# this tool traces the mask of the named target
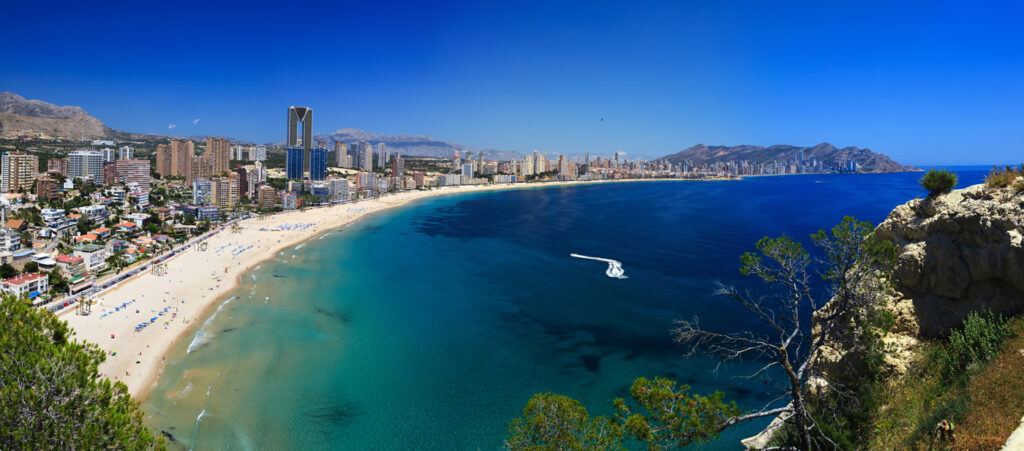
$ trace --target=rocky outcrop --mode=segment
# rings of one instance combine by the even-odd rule
[[[97,119],[89,115],[82,108],[75,106],[59,106],[36,100],[27,100],[20,96],[9,92],[0,92],[0,136],[24,130],[41,133],[48,136],[77,139],[82,137],[89,138],[96,138],[107,137],[109,130]]]
[[[1013,314],[1024,313],[1024,193],[1017,193],[1014,188],[992,189],[977,185],[936,196],[913,200],[896,208],[876,230],[880,236],[893,242],[900,249],[895,272],[898,294],[891,305],[897,317],[897,333],[909,337],[932,337],[944,335],[959,324],[971,311],[990,310],[995,313]]]

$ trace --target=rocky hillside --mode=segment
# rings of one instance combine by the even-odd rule
[[[806,159],[814,158],[831,167],[841,166],[847,160],[855,160],[863,172],[892,172],[915,171],[919,168],[898,164],[886,155],[876,153],[867,148],[852,147],[838,148],[828,143],[822,143],[812,147],[803,147],[788,145],[774,145],[769,147],[745,145],[737,146],[709,146],[700,144],[663,158],[675,164],[686,161],[697,162],[744,161],[753,163],[776,161],[784,162],[796,159],[802,150]]]
[[[51,137],[66,138],[102,138],[109,137],[111,130],[104,126],[100,120],[93,117],[80,107],[74,106],[59,106],[36,100],[27,100],[19,95],[8,92],[0,92],[0,135],[4,135],[21,130],[30,130],[42,133]]]
[[[988,309],[996,313],[1015,314],[1024,313],[1024,197],[1012,187],[997,189],[976,185],[933,197],[913,200],[896,208],[877,229],[878,234],[900,246],[900,252],[895,273],[899,294],[893,305],[897,314],[899,332],[912,337],[930,337],[946,334],[971,312]]]
[[[397,152],[402,155],[451,158],[456,150],[465,158],[467,151],[477,155],[478,150],[467,146],[441,140],[423,135],[411,135],[401,134],[395,135],[379,134],[351,128],[337,130],[328,134],[314,134],[314,141],[327,141],[328,148],[333,149],[335,142],[353,143],[354,142],[365,141],[375,146],[380,143],[385,143],[388,149],[393,152]],[[519,158],[520,154],[516,152],[489,150],[483,150],[486,159],[498,159]]]

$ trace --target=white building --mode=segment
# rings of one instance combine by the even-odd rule
[[[118,159],[123,160],[130,160],[134,159],[134,149],[129,146],[123,146],[119,148],[118,155]]]
[[[97,151],[87,150],[77,150],[68,154],[68,179],[81,178],[79,179],[90,180],[97,184],[103,182],[103,169],[104,155]]]
[[[102,155],[104,162],[111,162],[115,161],[116,157],[115,149],[111,148],[104,148],[99,151]]]
[[[106,261],[105,263],[106,253],[105,248],[102,246],[91,244],[87,244],[74,247],[73,256],[82,257],[86,265],[87,270],[93,272],[106,268]]]
[[[266,161],[266,147],[262,145],[257,146],[251,147],[249,149],[249,160],[256,161]]]
[[[33,293],[45,293],[48,289],[48,275],[40,273],[26,273],[2,281],[2,291],[7,294],[13,295],[19,298],[26,297]]]

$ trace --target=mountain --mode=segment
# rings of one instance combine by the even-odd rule
[[[91,116],[81,107],[73,106],[59,106],[37,100],[27,100],[19,95],[8,92],[0,92],[0,135],[4,135],[21,130],[30,130],[42,133],[51,137],[74,138],[105,138],[110,136],[113,131],[104,126],[100,120]]]
[[[796,159],[802,150],[806,159],[816,159],[831,167],[841,166],[847,160],[856,161],[862,172],[899,172],[920,170],[914,167],[901,165],[884,154],[876,153],[866,148],[852,147],[838,148],[828,143],[822,143],[812,147],[803,147],[788,145],[774,145],[769,147],[745,145],[733,146],[709,146],[700,144],[663,158],[675,164],[685,161],[700,162],[738,161],[744,160],[750,163],[759,163],[771,161],[790,161]]]
[[[468,151],[478,155],[478,150],[467,146],[437,139],[423,135],[413,135],[399,134],[395,135],[381,134],[350,128],[336,130],[329,134],[314,134],[314,141],[326,141],[328,149],[333,149],[335,142],[351,143],[365,141],[375,146],[384,142],[390,152],[396,152],[404,156],[417,156],[451,158],[456,150],[465,158]],[[483,150],[486,159],[501,159],[518,158],[522,155],[518,152],[490,150]]]

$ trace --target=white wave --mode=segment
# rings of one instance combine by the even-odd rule
[[[256,278],[255,274],[251,274],[251,277],[254,282],[256,279]]]
[[[193,385],[190,381],[176,399],[179,400],[183,398],[193,387]]]
[[[295,247],[295,251],[296,250],[300,249],[305,246],[306,243],[303,243],[299,244],[299,245]]]
[[[624,279],[628,278],[625,274],[620,261],[604,258],[587,256],[573,253],[569,256],[577,258],[607,262],[609,265],[606,271],[606,275],[611,278]]]
[[[207,415],[207,410],[205,407],[197,417],[196,422],[197,426],[200,423],[203,418],[203,417]]]
[[[261,265],[257,265],[254,269],[255,270],[257,270],[261,268]]]
[[[214,319],[221,311],[225,305],[232,301],[236,297],[232,296],[220,305],[217,309],[204,323],[190,344],[187,350],[187,354],[189,354],[199,347],[216,337],[212,332],[208,332],[207,329]]]
[[[296,258],[296,255],[294,254],[292,254],[291,258],[294,259]]]

